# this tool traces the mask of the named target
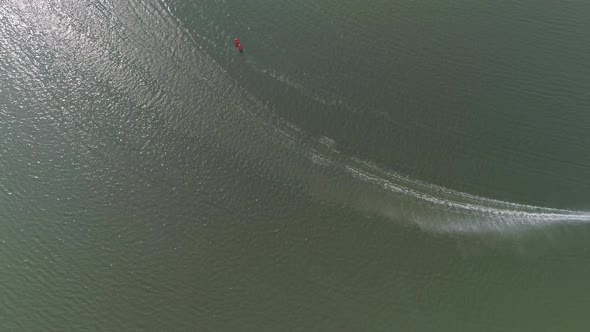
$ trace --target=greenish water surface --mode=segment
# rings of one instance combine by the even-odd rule
[[[0,0],[0,331],[587,331],[586,309],[590,306],[590,228],[590,112],[590,5],[582,1],[363,1],[355,0],[233,1],[143,0],[32,1]],[[238,54],[232,42],[238,36],[245,51]]]

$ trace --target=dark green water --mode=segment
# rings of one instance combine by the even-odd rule
[[[0,331],[588,331],[590,265],[590,135],[590,3],[533,1],[480,2],[317,0],[274,1],[94,0],[80,1],[0,0]],[[237,54],[232,38],[240,37],[246,52]]]

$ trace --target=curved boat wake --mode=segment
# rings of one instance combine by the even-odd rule
[[[232,100],[240,100],[230,107],[239,111],[239,115],[231,119],[219,115],[215,119],[223,126],[237,126],[236,130],[249,133],[240,148],[225,136],[216,137],[244,157],[256,160],[264,159],[265,166],[281,176],[294,176],[305,184],[314,197],[348,205],[360,210],[399,220],[411,221],[425,231],[449,233],[476,233],[525,231],[535,227],[560,224],[574,224],[590,222],[590,212],[549,208],[502,201],[460,192],[406,177],[368,162],[347,156],[338,151],[336,142],[327,137],[313,138],[295,125],[277,116],[272,107],[252,94],[227,72],[221,65],[210,59],[205,51],[199,53],[201,63],[206,63],[213,78],[206,81],[231,86]],[[307,88],[299,82],[276,70],[254,63],[249,63],[250,69],[267,75],[274,80],[300,92],[302,96],[324,105],[346,105],[340,96],[327,95]],[[196,40],[187,29],[180,33],[190,40],[189,45],[199,45],[201,40]],[[224,33],[210,32],[220,40],[231,40],[231,36]],[[295,165],[287,165],[277,160],[291,160]],[[164,9],[169,17],[175,17],[168,9]],[[196,54],[195,50],[187,49],[187,53]],[[182,26],[182,22],[176,20],[177,26]],[[211,30],[218,31],[220,26]]]
[[[320,197],[342,201],[365,211],[400,220],[410,221],[426,231],[448,233],[462,233],[517,232],[545,226],[564,224],[578,224],[590,222],[590,212],[560,209],[522,204],[487,198],[453,190],[433,184],[410,178],[382,168],[372,163],[355,158],[347,157],[338,151],[333,140],[323,137],[307,153],[308,159],[318,167],[341,173],[355,182],[347,184],[341,176],[332,183],[338,189],[351,191],[350,196],[325,194],[335,189],[320,188],[327,183],[322,180],[321,186],[309,186],[315,190],[321,192]]]
[[[413,218],[413,222],[427,230],[460,233],[477,233],[493,231],[523,230],[529,227],[546,225],[558,223],[579,223],[590,222],[590,213],[579,211],[556,209],[506,202],[455,191],[435,185],[405,178],[393,173],[388,173],[386,177],[380,177],[366,171],[348,165],[343,168],[357,179],[380,187],[386,190],[415,198],[432,210],[440,209],[437,220],[432,218]],[[369,168],[375,170],[374,165]]]
[[[321,137],[307,153],[308,158],[317,166],[341,172],[358,181],[371,186],[383,196],[396,196],[389,203],[373,204],[367,200],[359,205],[358,197],[348,200],[349,204],[382,215],[407,218],[425,230],[437,232],[471,233],[521,231],[535,227],[560,224],[577,224],[590,222],[590,212],[551,208],[515,203],[488,198],[457,191],[404,176],[376,165],[367,161],[345,156],[335,148],[336,142],[327,137]],[[305,88],[285,75],[269,69],[262,70],[256,69],[267,74],[278,81],[298,90],[304,95],[324,104],[326,99],[315,92]],[[292,124],[287,123],[285,129],[279,131],[291,139],[296,135],[300,136],[297,140],[309,142],[312,138],[303,138],[304,134]],[[392,213],[394,205],[398,209],[406,211]],[[337,101],[343,105],[342,98],[330,98]],[[375,195],[373,199],[380,200]],[[290,128],[291,133],[287,134]]]
[[[315,139],[274,113],[272,107],[250,93],[228,74],[226,70],[198,46],[199,42],[166,8],[151,7],[141,16],[133,13],[138,10],[114,1],[106,8],[93,9],[112,24],[112,34],[101,35],[102,23],[76,17],[76,12],[71,11],[71,17],[62,15],[68,8],[38,8],[34,10],[54,15],[46,20],[27,20],[27,24],[45,35],[38,40],[54,59],[54,72],[66,83],[85,82],[71,77],[90,78],[119,93],[131,106],[126,114],[112,114],[108,121],[95,117],[93,122],[86,121],[93,116],[82,112],[67,112],[57,106],[46,115],[60,123],[80,124],[72,127],[72,131],[83,130],[89,142],[102,140],[108,124],[111,131],[119,134],[113,140],[125,154],[134,153],[140,163],[144,155],[164,155],[160,149],[167,149],[166,142],[149,143],[156,140],[155,132],[173,142],[175,137],[194,144],[208,140],[220,150],[251,160],[276,176],[294,177],[306,186],[313,197],[347,205],[363,211],[414,223],[424,230],[435,232],[474,233],[517,231],[545,225],[583,223],[590,222],[590,213],[586,212],[539,207],[496,200],[459,192],[406,177],[368,162],[350,157],[338,151],[336,142],[326,137]],[[259,67],[254,69],[298,90],[305,96],[324,104],[342,104],[341,98],[323,97],[277,71]],[[42,17],[27,6],[16,6],[10,17],[17,23],[27,17]],[[82,44],[89,53],[82,57],[75,52]],[[41,74],[48,69],[32,67],[23,62],[23,68],[32,68]],[[123,130],[129,123],[144,123],[131,130]],[[162,23],[155,29],[146,16]],[[106,146],[104,153],[113,153]],[[229,36],[223,32],[220,40]],[[158,45],[157,52],[150,45]],[[84,104],[75,109],[84,110]],[[127,16],[124,21],[117,18]]]

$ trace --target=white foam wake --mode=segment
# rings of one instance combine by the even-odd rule
[[[294,124],[281,120],[284,124],[273,128],[287,138],[297,150],[306,150],[304,154],[317,166],[339,171],[359,183],[371,185],[367,190],[377,194],[372,197],[381,203],[375,204],[366,199],[330,193],[325,194],[332,189],[314,187],[332,200],[343,201],[357,208],[391,217],[396,217],[409,220],[425,230],[435,232],[466,233],[503,232],[525,231],[532,228],[553,225],[590,222],[590,212],[550,208],[516,203],[487,198],[453,190],[429,183],[409,178],[366,161],[348,157],[338,152],[335,141],[327,137],[322,137],[315,142]],[[297,90],[303,95],[325,105],[345,105],[341,97],[325,97],[282,74],[274,70],[253,65],[253,69],[269,76]],[[342,188],[342,184],[334,183],[334,191],[343,190],[355,191],[355,188]]]
[[[461,233],[503,232],[512,231],[521,231],[542,226],[572,223],[590,223],[590,212],[550,208],[503,201],[456,191],[432,184],[406,177],[394,172],[383,169],[372,163],[354,158],[348,158],[339,153],[333,140],[323,137],[308,156],[317,165],[337,170],[356,180],[369,185],[376,194],[371,198],[365,199],[363,203],[353,202],[359,197],[347,198],[351,205],[388,216],[392,215],[408,219],[427,231]],[[382,201],[378,204],[367,203],[374,198]],[[390,197],[384,199],[378,195]]]
[[[192,60],[182,68],[199,67],[199,71],[184,71],[183,75],[161,80],[174,82],[184,79],[178,86],[191,86],[190,82],[196,79],[204,80],[204,72],[208,75],[207,83],[212,85],[212,91],[220,90],[237,96],[224,96],[230,100],[240,100],[233,109],[243,111],[245,117],[235,112],[235,125],[249,133],[246,137],[248,142],[237,150],[241,151],[247,146],[248,155],[260,157],[270,155],[270,146],[278,148],[274,153],[283,153],[285,147],[304,154],[314,167],[331,171],[309,173],[307,168],[301,176],[312,188],[326,197],[372,212],[409,220],[426,230],[448,232],[476,232],[524,230],[539,226],[569,223],[590,223],[590,213],[586,212],[541,207],[495,200],[452,190],[406,177],[365,161],[352,158],[338,152],[336,142],[326,137],[315,141],[294,125],[273,116],[272,110],[242,87],[205,53],[191,48],[206,42],[209,38],[197,36],[197,41],[177,18],[177,27],[181,27],[181,35],[191,41],[183,49],[168,47],[183,56],[174,57],[175,61]],[[342,97],[314,90],[276,70],[251,62],[252,69],[266,75],[275,80],[324,105],[346,107]],[[217,26],[211,26],[208,34],[231,44],[231,35],[219,30]],[[281,172],[287,172],[290,176],[297,171],[295,167],[285,167],[281,164],[275,167]],[[229,126],[228,119],[220,115],[220,126]],[[164,63],[170,62],[171,56],[163,53],[160,60]],[[211,121],[218,118],[210,115],[206,120],[212,128]],[[175,18],[170,9],[166,8],[167,17]],[[175,71],[167,70],[156,74],[167,74]],[[215,83],[232,89],[214,87]],[[179,35],[174,31],[170,31],[169,35]],[[220,106],[206,109],[224,109]],[[236,142],[228,141],[228,147]],[[273,132],[282,137],[273,137]],[[226,135],[221,135],[219,139],[225,139]],[[283,158],[271,158],[278,161]],[[178,64],[170,63],[170,67]],[[255,152],[262,151],[258,156]],[[175,90],[170,92],[174,96]],[[247,112],[253,109],[258,111]]]
[[[546,208],[535,206],[505,202],[454,191],[434,185],[430,185],[406,178],[396,177],[397,182],[373,175],[362,170],[347,165],[343,168],[356,179],[373,184],[392,192],[401,194],[418,199],[434,207],[442,208],[448,217],[440,220],[416,219],[414,221],[424,228],[440,231],[467,232],[480,232],[485,231],[513,229],[529,226],[536,226],[561,222],[590,222],[590,213],[577,211]]]

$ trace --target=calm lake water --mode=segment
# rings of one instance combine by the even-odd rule
[[[249,1],[203,0],[0,0],[0,331],[588,331],[590,299],[590,45],[590,1],[517,1],[253,0]],[[239,37],[245,53],[238,53],[232,41]]]

